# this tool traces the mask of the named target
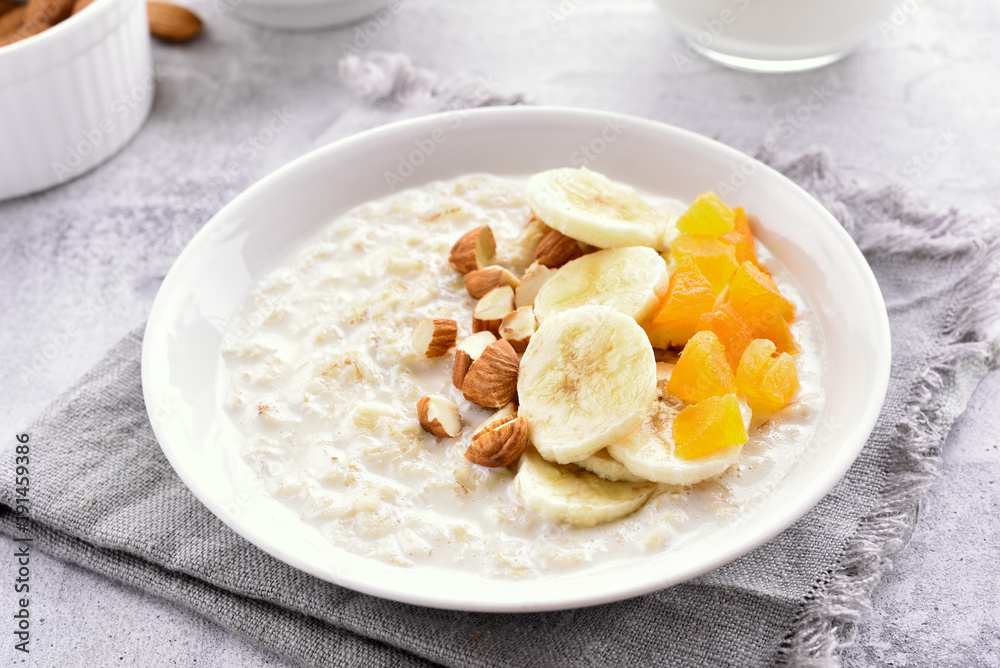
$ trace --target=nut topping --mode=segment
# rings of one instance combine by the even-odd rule
[[[500,467],[507,466],[515,462],[523,452],[527,444],[528,438],[528,425],[525,418],[518,417],[501,424],[495,428],[486,432],[472,442],[465,454],[466,458],[473,463],[487,467]]]

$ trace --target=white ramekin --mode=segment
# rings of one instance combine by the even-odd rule
[[[89,7],[52,28],[23,41],[0,49],[0,200],[38,191],[77,177],[110,157],[133,137],[146,119],[154,97],[155,77],[152,67],[146,6],[144,0],[96,0]]]
[[[289,30],[308,30],[326,28],[353,22],[370,15],[375,18],[374,13],[390,4],[401,5],[403,0],[220,0],[220,6],[229,9],[237,16],[247,21],[268,27]]]

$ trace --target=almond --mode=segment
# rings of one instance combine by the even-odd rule
[[[77,0],[73,3],[72,10],[72,15],[76,14],[94,2],[94,0]]]
[[[28,0],[23,22],[27,25],[50,27],[68,18],[71,14],[74,0]]]
[[[557,268],[576,258],[580,257],[584,254],[584,250],[576,240],[563,234],[556,230],[551,230],[542,239],[535,250],[535,258],[537,262],[551,268]]]
[[[477,269],[465,274],[463,278],[464,284],[470,296],[477,299],[481,298],[491,290],[498,287],[505,286],[517,288],[519,281],[517,277],[507,269],[496,264],[482,269]]]
[[[456,321],[449,319],[424,319],[417,324],[411,335],[412,344],[417,353],[428,358],[443,357],[456,343],[458,327]]]
[[[40,33],[51,27],[50,25],[42,23],[31,23],[24,21],[14,27],[16,28],[6,34],[0,34],[0,47],[12,44],[28,38]],[[13,11],[5,13],[10,15]]]
[[[478,425],[472,435],[472,441],[477,440],[486,433],[517,417],[517,405],[512,402],[500,408],[485,420]]]
[[[19,5],[0,14],[0,44],[5,44],[3,40],[17,31],[22,25],[24,21],[24,15],[26,10],[24,6]]]
[[[507,466],[515,462],[523,452],[527,444],[528,438],[528,424],[524,417],[518,417],[501,424],[495,428],[486,432],[479,438],[473,441],[466,451],[465,456],[468,460],[476,464],[487,467],[500,467]]]
[[[453,401],[439,395],[430,395],[419,399],[417,406],[417,412],[419,421],[424,430],[436,436],[451,438],[458,436],[462,430],[462,425],[459,410]]]
[[[555,274],[556,270],[539,263],[535,262],[526,269],[515,289],[515,307],[519,308],[525,306],[533,306],[535,298],[545,282]]]
[[[496,245],[494,236],[490,226],[481,226],[463,235],[452,247],[449,258],[450,265],[462,274],[493,265],[495,259]]]
[[[462,385],[463,394],[466,399],[483,407],[498,408],[512,401],[516,393],[519,364],[518,356],[508,341],[502,339],[488,345],[481,355],[470,364]]]
[[[497,335],[503,317],[514,310],[514,290],[509,286],[501,286],[490,291],[479,300],[473,312],[473,321],[472,328],[473,332],[489,331]]]
[[[509,341],[516,353],[523,353],[527,347],[531,337],[537,329],[537,323],[532,306],[526,306],[518,309],[504,316],[499,328],[500,337]]]
[[[155,36],[167,41],[180,42],[190,40],[199,34],[202,28],[202,20],[195,14],[186,8],[166,2],[154,1],[146,2],[150,32]]]
[[[474,334],[466,338],[457,346],[452,380],[456,388],[462,389],[467,372],[473,362],[481,356],[486,347],[498,339],[492,332],[487,331]]]
[[[536,217],[532,216],[519,234],[515,243],[523,249],[526,257],[533,256],[537,247],[542,239],[552,228]]]

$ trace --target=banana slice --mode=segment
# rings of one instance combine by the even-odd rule
[[[613,248],[629,246],[644,246],[665,251],[664,237],[668,235],[668,228],[675,227],[669,217],[650,206],[631,187],[612,181],[603,175],[586,169],[558,168],[537,174],[529,179],[527,186],[528,201],[534,213],[548,225],[568,236],[600,248]],[[668,236],[675,235],[675,229]]]
[[[627,516],[642,506],[658,487],[653,483],[611,482],[586,471],[547,463],[537,452],[529,449],[522,454],[514,482],[516,491],[526,507],[546,517],[579,526],[588,527],[612,521]]]
[[[617,482],[644,482],[644,479],[631,473],[619,462],[611,457],[605,448],[586,459],[575,463],[576,465],[606,480]]]
[[[583,256],[566,264],[544,284],[535,299],[535,315],[541,322],[552,314],[587,305],[604,305],[642,322],[650,316],[668,287],[669,277],[665,260],[653,250],[644,246],[603,250]]]
[[[585,306],[550,316],[535,332],[521,360],[518,381],[519,415],[525,417],[529,425],[529,438],[541,455],[550,461],[566,464],[583,460],[610,444],[616,442],[640,426],[656,394],[656,362],[647,337],[634,319],[603,306]]]
[[[641,426],[634,432],[607,448],[609,454],[633,474],[647,480],[668,484],[685,486],[692,485],[722,473],[739,460],[743,445],[730,447],[696,459],[687,459],[675,456],[672,432],[674,418],[686,406],[682,401],[666,394],[667,375],[658,382],[659,397],[655,400]],[[739,403],[744,423],[749,431],[752,412],[744,400],[740,398]]]

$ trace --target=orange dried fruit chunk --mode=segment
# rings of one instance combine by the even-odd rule
[[[794,305],[781,294],[779,289],[770,276],[750,261],[744,261],[735,272],[729,286],[729,303],[752,329],[757,322],[766,322],[776,313],[789,322],[794,318]]]
[[[731,369],[735,372],[744,351],[751,341],[755,338],[745,322],[729,304],[721,304],[714,310],[703,315],[697,325],[698,329],[713,332],[725,348],[726,356]]]
[[[746,395],[747,401],[753,411],[767,413],[779,410],[788,403],[800,387],[794,358],[789,353],[778,353],[774,344],[766,339],[754,339],[746,349],[737,368],[736,377],[738,389]]]
[[[726,350],[716,335],[709,331],[699,331],[692,336],[683,349],[668,381],[667,389],[670,394],[689,404],[696,404],[708,398],[737,392],[735,377],[726,357]]]
[[[697,330],[697,324],[702,315],[715,307],[716,298],[710,283],[693,262],[686,261],[681,263],[670,277],[667,293],[650,320],[645,323],[644,327],[654,347],[663,348],[685,344]]]
[[[733,208],[734,216],[734,225],[733,229],[721,235],[720,239],[733,245],[737,261],[741,264],[746,261],[750,261],[757,265],[758,261],[755,250],[755,242],[745,211],[740,207]]]
[[[675,455],[685,459],[694,459],[708,455],[723,449],[744,444],[748,441],[748,435],[735,393],[722,396],[711,397],[694,405],[685,408],[675,417],[672,428]]]
[[[731,244],[712,236],[699,234],[683,234],[673,241],[670,248],[671,257],[678,263],[686,259],[693,261],[702,273],[709,281],[713,290],[717,295],[726,285],[741,263],[737,261],[736,248]]]
[[[709,191],[699,195],[677,221],[676,226],[681,233],[710,235],[719,236],[733,229],[735,224],[735,213],[713,192]]]

